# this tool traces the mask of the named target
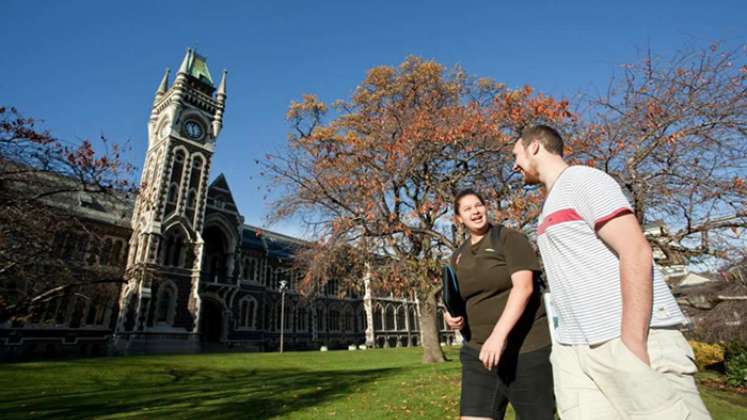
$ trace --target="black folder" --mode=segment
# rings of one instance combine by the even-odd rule
[[[447,310],[452,317],[457,317],[466,315],[465,303],[459,291],[459,288],[455,271],[452,267],[445,265],[443,271],[443,286],[442,297]]]

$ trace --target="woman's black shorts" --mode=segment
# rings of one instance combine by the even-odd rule
[[[487,370],[479,359],[479,350],[465,344],[462,348],[460,355],[462,370],[460,412],[461,416],[470,416],[503,419],[509,401],[520,419],[542,420],[554,418],[555,405],[552,370],[549,360],[551,347],[516,355],[504,354],[497,368]]]

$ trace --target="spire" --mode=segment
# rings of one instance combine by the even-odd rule
[[[227,75],[228,71],[224,69],[223,72],[221,80],[217,91],[217,95],[220,96],[222,95],[224,98],[226,95],[226,83]]]
[[[186,53],[178,71],[178,74],[188,74],[192,59],[193,51],[190,47],[186,51]]]
[[[216,95],[217,107],[212,124],[213,126],[213,136],[217,137],[222,127],[223,114],[225,105],[226,95],[226,90],[227,70],[224,69],[222,76]]]
[[[155,96],[159,97],[166,93],[168,89],[168,83],[169,79],[170,69],[167,67],[165,70],[163,77],[160,83]]]

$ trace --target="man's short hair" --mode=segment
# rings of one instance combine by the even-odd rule
[[[526,147],[534,141],[536,140],[549,152],[561,156],[563,156],[564,145],[562,137],[557,130],[547,125],[536,125],[524,129],[521,134],[522,145]]]

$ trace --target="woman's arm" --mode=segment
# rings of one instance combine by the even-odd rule
[[[520,270],[511,274],[512,288],[509,294],[506,305],[502,313],[491,334],[483,345],[481,349],[479,357],[487,369],[497,366],[506,343],[506,338],[523,314],[526,308],[527,303],[533,292],[533,272],[529,270]]]

